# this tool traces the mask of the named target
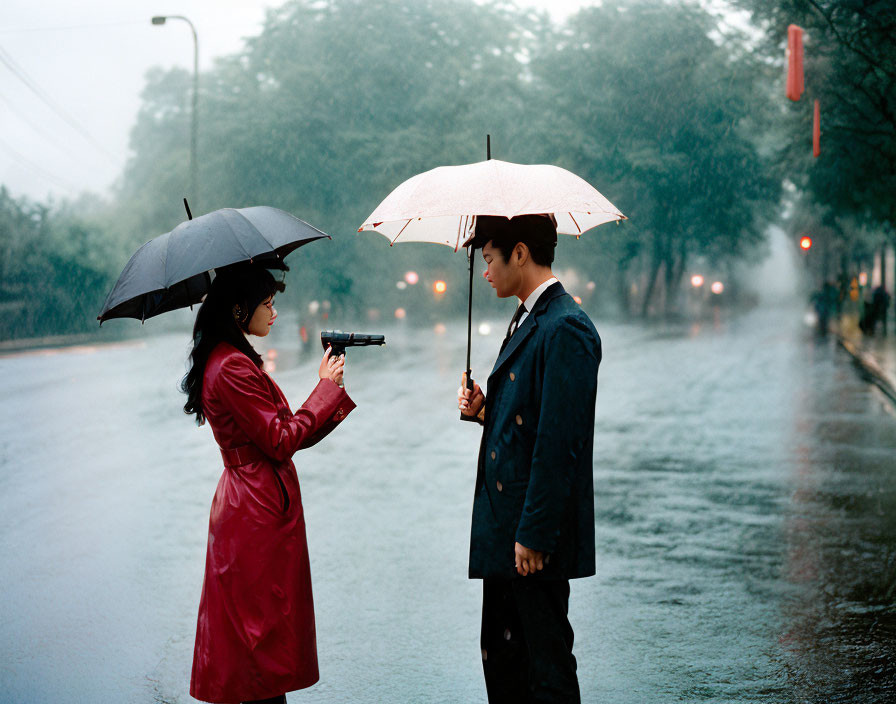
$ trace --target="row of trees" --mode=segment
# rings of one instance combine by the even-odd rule
[[[53,208],[0,198],[0,236],[8,251],[30,251],[35,260],[6,257],[0,312],[14,310],[40,286],[58,285],[45,269],[50,253],[71,263],[72,280],[58,279],[59,292],[48,298],[62,313],[20,321],[3,313],[0,335],[37,334],[90,323],[127,256],[140,244],[183,220],[181,198],[187,194],[199,212],[266,203],[290,211],[333,235],[333,243],[316,243],[293,255],[290,294],[295,301],[326,297],[345,313],[399,304],[395,283],[408,268],[449,282],[443,306],[462,312],[465,304],[464,262],[445,248],[422,245],[389,246],[384,238],[355,230],[379,201],[405,178],[434,166],[483,160],[485,134],[493,135],[493,157],[527,163],[549,162],[568,168],[597,186],[630,220],[618,227],[606,225],[578,240],[560,240],[558,268],[575,266],[582,280],[596,282],[596,298],[647,314],[655,305],[659,289],[672,293],[694,262],[718,271],[760,251],[765,222],[775,219],[786,177],[819,201],[835,181],[798,153],[796,111],[789,115],[782,93],[783,30],[792,19],[785,3],[752,3],[769,41],[761,47],[693,2],[641,1],[585,8],[559,27],[541,13],[504,4],[481,5],[469,0],[380,0],[294,0],[269,13],[262,32],[247,41],[244,51],[221,60],[200,79],[200,194],[189,194],[189,74],[181,70],[152,70],[147,76],[141,109],[132,131],[130,157],[112,199]],[[872,194],[850,200],[855,217]],[[825,128],[825,160],[837,153]],[[843,188],[836,207],[848,201]]]
[[[91,199],[55,207],[14,198],[4,186],[0,186],[0,246],[2,250],[0,261],[0,340],[44,334],[74,333],[85,330],[95,318],[110,283],[114,266],[121,260],[121,251],[110,251],[109,228],[102,215],[90,216],[84,213],[106,210]]]
[[[267,202],[297,213],[339,236],[339,267],[328,266],[332,252],[308,253],[308,261],[319,274],[314,283],[351,301],[374,296],[407,265],[433,269],[450,283],[461,284],[464,268],[441,253],[405,247],[384,255],[373,254],[386,243],[353,235],[359,223],[392,188],[415,173],[440,164],[478,161],[484,157],[484,134],[492,133],[497,158],[530,163],[549,162],[569,168],[593,183],[631,218],[623,228],[599,230],[562,252],[598,279],[606,298],[627,297],[633,282],[641,283],[641,308],[646,312],[661,273],[668,289],[675,290],[689,263],[699,256],[717,267],[752,250],[760,239],[757,212],[772,215],[779,181],[758,143],[768,108],[761,65],[740,48],[740,36],[724,45],[712,37],[718,22],[694,5],[647,2],[585,9],[558,28],[544,15],[505,6],[480,6],[468,0],[366,3],[356,0],[292,2],[270,15],[263,33],[248,43],[246,52],[223,63],[204,81],[202,154],[203,210],[235,203]],[[185,173],[183,165],[187,76],[173,71],[151,76],[134,136],[136,155],[125,181],[125,194],[164,193],[152,221],[164,221],[164,208],[176,208]],[[156,147],[159,134],[180,135],[181,178],[171,181],[171,165],[157,161]]]

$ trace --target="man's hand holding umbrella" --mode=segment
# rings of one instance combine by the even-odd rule
[[[462,376],[462,383],[458,390],[458,398],[459,408],[462,414],[466,417],[476,419],[481,423],[483,419],[485,397],[478,383],[473,382],[472,389],[468,388],[466,371]]]

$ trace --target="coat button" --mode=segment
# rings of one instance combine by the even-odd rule
[[[523,423],[522,417],[518,414],[515,419],[518,426],[521,426]]]
[[[490,455],[492,460],[495,460],[496,458],[496,451],[493,450]]]
[[[497,489],[500,493],[503,489],[503,486],[501,482],[497,480],[496,485]]]
[[[514,372],[510,372],[509,377],[511,381],[515,381],[515,379],[516,377]]]

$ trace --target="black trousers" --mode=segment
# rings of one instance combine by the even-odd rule
[[[576,672],[576,660],[572,653],[574,635],[568,619],[569,580],[531,580],[525,577],[520,579],[483,579],[483,603],[481,637],[482,659],[489,704],[552,703],[580,703],[580,696]]]

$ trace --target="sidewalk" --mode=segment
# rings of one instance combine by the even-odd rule
[[[884,336],[879,330],[876,336],[865,336],[859,328],[856,316],[844,315],[837,321],[832,321],[831,330],[836,336],[840,345],[851,355],[856,363],[873,384],[877,385],[896,405],[896,330],[890,330],[888,335]]]

